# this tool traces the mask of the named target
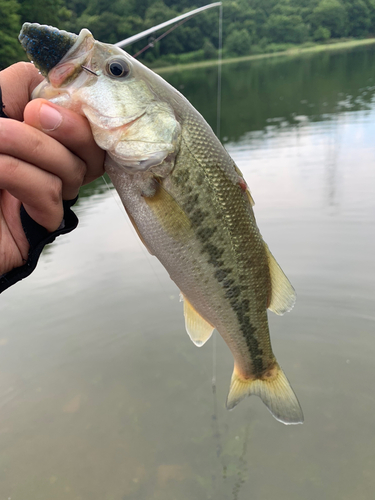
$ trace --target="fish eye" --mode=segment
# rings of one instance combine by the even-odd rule
[[[117,78],[121,78],[125,77],[130,73],[130,69],[129,66],[124,60],[120,59],[116,59],[107,63],[107,71],[110,76]]]

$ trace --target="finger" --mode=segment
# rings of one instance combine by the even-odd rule
[[[17,158],[0,154],[0,189],[5,189],[13,196],[22,202],[26,210],[31,218],[51,232],[56,230],[60,225],[63,218],[62,193],[62,182],[60,178],[52,174],[27,163]]]
[[[15,267],[18,267],[27,260],[29,248],[29,244],[23,229],[20,216],[20,208],[21,202],[10,194],[8,191],[0,190],[0,203],[2,215],[0,219],[0,227],[2,250],[0,261],[0,275],[10,270]]]
[[[93,138],[90,126],[86,118],[70,110],[61,107],[42,99],[37,99],[28,104],[25,109],[24,116],[24,122],[42,131],[49,136],[57,140],[85,162],[87,169],[83,183],[88,183],[104,174],[104,162],[105,152],[98,147]]]
[[[34,89],[43,79],[43,78],[33,64],[24,62],[20,62],[11,66],[0,72],[0,84],[2,91],[2,98],[5,106],[4,110],[7,115],[8,116],[17,120],[22,121],[24,108],[30,100],[31,94]]]
[[[63,199],[70,200],[76,197],[86,172],[86,166],[84,162],[56,140],[31,126],[14,120],[6,119],[0,119],[0,153],[14,157],[40,168],[57,176],[62,180],[62,193]]]

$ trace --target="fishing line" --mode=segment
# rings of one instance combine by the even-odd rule
[[[246,427],[243,443],[242,452],[239,458],[239,465],[237,471],[237,479],[235,483],[232,491],[233,495],[233,500],[238,500],[240,492],[247,479],[247,474],[249,469],[248,462],[246,457],[247,453],[248,441],[251,421],[249,420]]]
[[[212,360],[212,364],[213,368],[212,379],[213,404],[212,425],[213,423],[213,436],[216,443],[216,456],[220,457],[222,452],[221,437],[219,426],[218,413],[217,403],[216,384],[216,363],[217,359],[216,355],[217,351],[216,344],[217,346],[217,338],[216,331],[214,331],[212,336],[213,338],[212,345],[213,343]]]
[[[212,381],[213,403],[213,428],[214,438],[216,442],[216,454],[218,458],[221,457],[222,450],[221,437],[218,415],[216,387],[217,375],[217,336],[216,331],[213,332],[212,349]],[[219,19],[218,53],[218,74],[217,97],[217,120],[216,133],[218,138],[220,139],[220,130],[221,108],[221,84],[222,74],[221,70],[222,62],[222,19],[223,15],[222,8],[220,4]]]
[[[214,331],[212,336],[213,340],[212,345],[213,343],[212,363],[213,370],[212,373],[212,388],[214,393],[216,393],[216,381],[217,353],[217,339],[215,331]]]
[[[222,74],[221,70],[222,64],[222,24],[223,12],[222,5],[220,5],[219,16],[219,25],[218,48],[218,74],[217,97],[217,125],[216,129],[217,136],[220,140],[220,129],[221,107],[221,84]],[[212,346],[213,344],[212,361],[212,365],[213,369],[212,376],[212,388],[214,396],[214,411],[216,414],[216,385],[217,363],[217,337],[214,331]]]
[[[217,109],[217,123],[218,137],[220,134],[220,115],[221,93],[221,73],[222,51],[222,5],[220,5],[219,16],[219,32],[218,55],[218,86]],[[177,28],[192,18],[195,14],[182,20],[174,25],[160,36],[150,42],[132,57],[136,58],[148,49],[154,46],[159,41],[172,32]],[[146,256],[146,260],[149,262],[150,266],[160,285],[162,290],[168,295],[167,291],[164,287],[148,255],[146,255],[145,248],[137,237],[138,244],[142,247],[142,251]],[[130,224],[128,219],[125,214],[122,207],[112,191],[104,176],[102,176],[103,181],[115,200],[121,212],[127,221],[127,224]],[[213,377],[213,387],[216,386],[216,371]],[[216,368],[216,361],[215,366]]]
[[[219,27],[218,50],[218,74],[217,97],[217,122],[216,133],[220,141],[220,136],[221,114],[221,98],[222,76],[222,29],[223,11],[223,7],[224,6],[220,5],[219,12]]]
[[[106,186],[108,190],[111,194],[116,203],[125,219],[127,220],[127,217],[126,217],[123,209],[119,202],[117,197],[115,196],[111,187],[104,176],[104,174],[101,178]]]

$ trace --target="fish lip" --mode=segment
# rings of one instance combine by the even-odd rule
[[[127,130],[129,128],[136,122],[140,119],[146,114],[146,110],[144,110],[144,111],[133,119],[132,119],[121,127],[125,130]]]
[[[95,125],[108,130],[116,131],[122,129],[126,130],[129,128],[140,119],[147,113],[146,109],[139,113],[138,115],[130,117],[126,123],[116,123],[116,120],[119,120],[119,117],[114,117],[103,115],[98,116],[96,113],[92,112],[91,108],[84,106],[82,110],[89,122]],[[102,121],[108,121],[110,125],[105,125]]]

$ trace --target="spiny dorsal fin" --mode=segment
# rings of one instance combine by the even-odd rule
[[[234,164],[234,167],[239,177],[240,185],[242,189],[244,189],[247,196],[249,202],[252,208],[255,204],[254,199],[253,199],[249,189],[241,171],[240,170],[237,166],[238,165]]]
[[[251,206],[253,207],[255,204],[254,199],[253,199],[251,194],[248,188],[247,187],[246,194],[247,196]]]
[[[282,315],[291,310],[295,304],[296,298],[295,290],[269,250],[267,244],[265,244],[266,253],[268,258],[272,289],[268,307],[271,311],[279,315]]]
[[[284,373],[277,362],[268,375],[258,379],[242,379],[235,365],[231,381],[231,384],[227,401],[227,408],[232,409],[246,396],[255,395],[259,396],[272,414],[277,420],[287,425],[303,423],[304,419],[302,410],[296,396],[287,379]]]
[[[195,309],[186,298],[186,297],[181,294],[184,302],[184,308],[185,326],[188,334],[193,342],[196,346],[200,347],[211,337],[214,327],[207,322]]]

